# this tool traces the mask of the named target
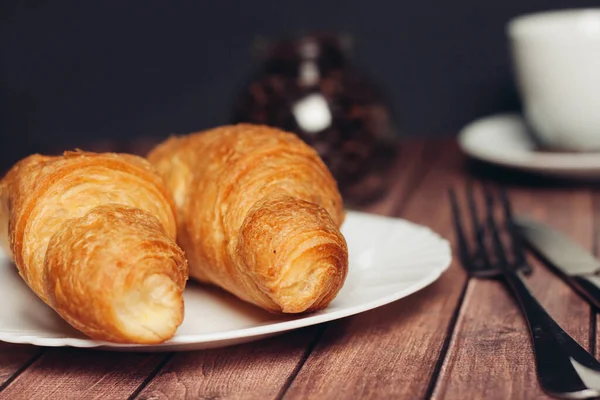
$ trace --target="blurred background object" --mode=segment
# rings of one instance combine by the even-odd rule
[[[242,90],[234,106],[233,123],[250,122],[278,127],[297,134],[316,149],[337,180],[340,190],[346,199],[355,203],[361,203],[378,197],[387,186],[385,179],[387,168],[393,158],[395,134],[389,108],[372,83],[352,66],[349,57],[351,37],[328,33],[315,33],[273,41],[261,41],[258,57],[262,64],[249,84]]]
[[[354,64],[371,77],[375,85],[383,90],[398,124],[398,135],[451,135],[476,117],[520,107],[511,77],[505,31],[505,23],[514,16],[540,10],[597,5],[597,0],[510,0],[487,2],[473,0],[405,2],[362,0],[341,3],[332,1],[278,1],[160,2],[153,0],[142,2],[83,2],[70,0],[54,2],[3,0],[0,4],[0,163],[6,165],[30,153],[51,148],[69,148],[100,140],[107,142],[143,136],[161,139],[171,133],[184,133],[225,123],[231,120],[231,106],[256,65],[248,49],[258,35],[275,38],[301,32],[321,30],[347,33],[356,41]]]

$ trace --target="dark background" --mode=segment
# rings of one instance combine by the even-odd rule
[[[456,0],[390,1],[372,0],[350,1],[172,1],[88,2],[79,1],[1,1],[0,17],[0,154],[3,166],[29,153],[59,146],[70,148],[94,140],[148,135],[158,137],[197,130],[228,122],[231,104],[236,94],[256,64],[251,52],[253,42],[258,35],[269,37],[318,29],[350,34],[354,39],[354,60],[383,90],[391,101],[400,135],[440,135],[456,133],[464,124],[477,117],[500,111],[518,109],[519,105],[511,77],[505,30],[506,21],[517,15],[541,10],[600,5],[600,1],[564,0]]]

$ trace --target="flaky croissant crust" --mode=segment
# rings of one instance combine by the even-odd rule
[[[130,155],[107,153],[100,154],[76,151],[57,157],[33,155],[18,162],[0,182],[0,237],[25,281],[40,298],[52,307],[70,324],[93,338],[117,342],[140,343],[158,343],[171,337],[184,317],[182,293],[187,277],[187,264],[182,251],[175,243],[176,225],[175,205],[165,184],[146,160]]]
[[[263,126],[240,124],[168,139],[149,154],[148,158],[154,164],[172,192],[178,209],[178,241],[187,254],[190,265],[190,275],[201,281],[218,285],[247,301],[274,312],[298,312],[318,310],[328,305],[342,286],[347,273],[348,257],[346,243],[339,229],[343,219],[342,200],[335,181],[317,153],[293,134]]]

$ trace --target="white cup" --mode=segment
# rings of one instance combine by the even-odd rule
[[[550,148],[577,151],[593,151],[600,150],[600,8],[592,9],[553,11],[521,16],[514,19],[508,24],[508,34],[510,39],[515,72],[519,89],[523,102],[525,116],[541,141]]]

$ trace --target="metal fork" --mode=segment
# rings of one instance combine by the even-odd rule
[[[455,191],[451,188],[449,193],[461,262],[469,275],[478,278],[500,278],[519,304],[528,325],[532,341],[538,379],[541,387],[546,393],[557,398],[574,399],[582,399],[600,397],[600,363],[563,330],[546,311],[529,290],[523,271],[526,261],[524,254],[512,216],[511,206],[505,190],[499,189],[499,202],[488,187],[483,186],[483,194],[485,205],[485,218],[480,222],[473,186],[469,185],[466,190],[467,208],[474,236],[470,244],[467,238],[460,209]],[[494,211],[498,202],[505,222],[499,223]],[[509,247],[502,242],[503,231],[508,239]]]

